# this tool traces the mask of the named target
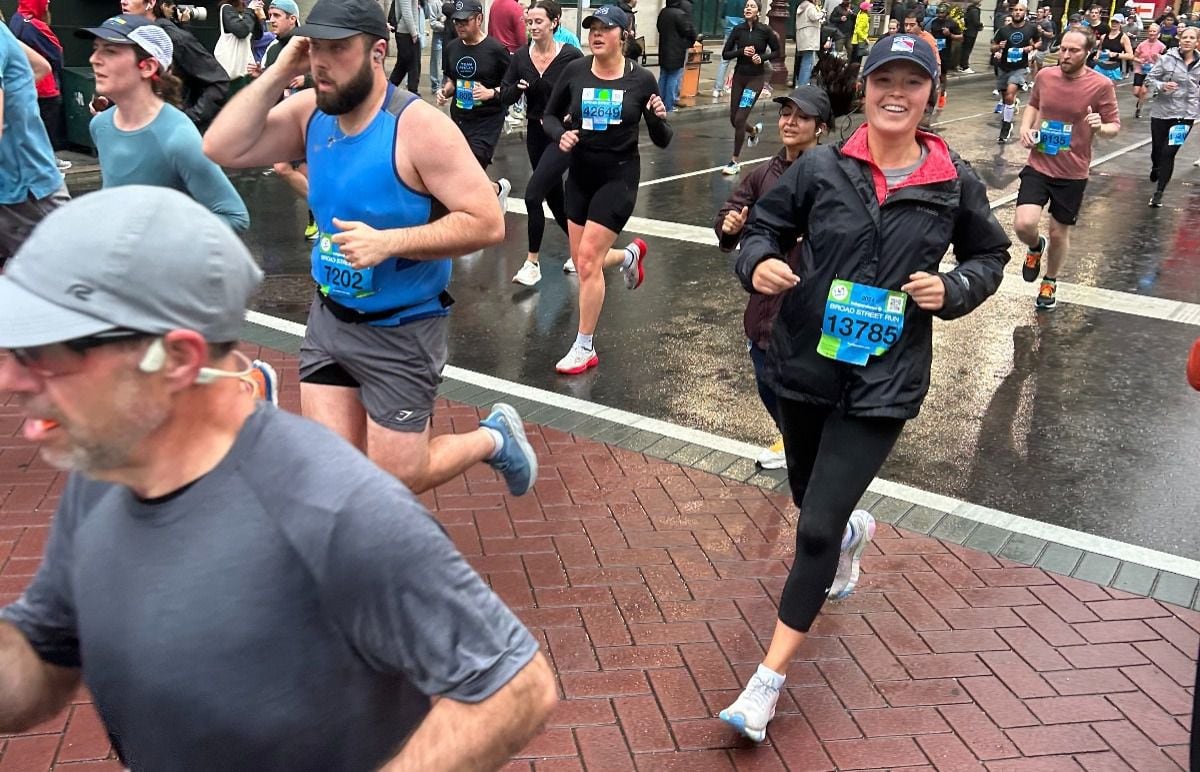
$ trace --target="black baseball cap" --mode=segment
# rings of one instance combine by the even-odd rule
[[[450,17],[455,20],[465,20],[483,13],[483,4],[478,0],[455,0],[453,12]]]
[[[318,0],[308,15],[306,22],[295,30],[295,35],[316,39],[334,40],[347,38],[357,34],[365,34],[385,40],[389,39],[390,34],[386,17],[382,8],[375,0]]]
[[[603,25],[607,27],[619,27],[626,30],[629,30],[629,18],[625,11],[615,5],[604,5],[583,20],[582,26],[589,29],[593,21],[598,21]]]
[[[922,68],[934,80],[938,79],[939,63],[933,48],[927,41],[915,36],[901,33],[880,38],[870,50],[862,70],[862,76],[865,77],[878,68],[891,62],[900,60],[913,62]]]
[[[805,115],[814,118],[827,125],[832,122],[832,110],[829,98],[826,92],[819,87],[812,85],[805,85],[796,89],[789,94],[775,97],[773,101],[781,105],[792,104]]]

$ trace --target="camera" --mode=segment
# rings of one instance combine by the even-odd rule
[[[181,4],[174,6],[174,21],[178,23],[194,22],[204,22],[207,18],[207,9],[201,6]]]

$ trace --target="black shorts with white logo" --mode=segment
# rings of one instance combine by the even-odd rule
[[[1077,221],[1087,183],[1087,179],[1060,179],[1047,176],[1026,165],[1019,174],[1020,184],[1016,202],[1017,206],[1029,204],[1044,207],[1049,201],[1049,211],[1054,220],[1064,225],[1073,226]]]

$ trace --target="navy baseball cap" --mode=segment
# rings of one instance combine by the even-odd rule
[[[450,18],[457,20],[465,20],[471,18],[476,15],[483,13],[483,4],[477,0],[455,0],[454,5],[454,10]]]
[[[305,23],[296,29],[294,34],[308,38],[330,40],[344,39],[359,34],[365,34],[384,40],[391,38],[386,16],[381,6],[374,0],[318,0],[309,14]]]
[[[598,8],[595,12],[584,19],[582,24],[584,28],[590,28],[591,24],[596,21],[607,27],[619,27],[625,30],[629,30],[629,18],[625,11],[615,5],[605,5]]]
[[[870,50],[862,70],[862,76],[866,77],[872,72],[882,66],[895,61],[909,61],[918,65],[934,80],[938,79],[939,64],[934,49],[927,42],[916,36],[901,33],[880,38]]]

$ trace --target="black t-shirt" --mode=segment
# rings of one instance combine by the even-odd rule
[[[461,39],[452,40],[444,48],[444,76],[455,83],[455,92],[451,106],[451,115],[455,122],[471,122],[488,119],[503,114],[504,109],[498,92],[495,99],[477,102],[470,96],[471,84],[478,83],[487,88],[499,88],[509,65],[510,55],[503,44],[491,37],[486,37],[476,45],[468,45]]]
[[[620,78],[609,80],[599,78],[592,71],[593,56],[588,56],[570,63],[557,83],[547,106],[543,121],[547,135],[557,141],[566,130],[580,130],[580,139],[573,151],[576,157],[585,157],[598,163],[614,163],[638,157],[638,130],[641,117],[645,118],[651,139],[658,147],[666,147],[672,136],[670,124],[646,108],[650,96],[659,93],[656,78],[649,72],[627,58],[624,73]]]
[[[561,44],[560,50],[543,73],[539,73],[531,60],[530,43],[514,52],[504,79],[502,89],[502,100],[505,105],[514,104],[523,93],[526,99],[526,115],[531,120],[541,119],[555,86],[570,63],[584,57],[578,48],[568,44]],[[521,80],[528,82],[528,88],[522,91],[515,85]]]
[[[952,36],[958,35],[962,35],[962,28],[954,19],[950,18],[943,19],[935,17],[930,26],[929,30],[934,39],[940,41],[947,41],[944,43],[939,43],[938,49],[940,53],[945,53],[949,45]]]
[[[998,30],[993,38],[992,43],[1004,43],[1004,47],[1000,51],[998,66],[1003,71],[1009,72],[1017,70],[1028,68],[1028,54],[1022,50],[1024,47],[1036,44],[1041,38],[1040,28],[1027,18],[1023,24],[1017,25],[1013,24],[1007,25]],[[1016,53],[1009,53],[1015,49]]]

